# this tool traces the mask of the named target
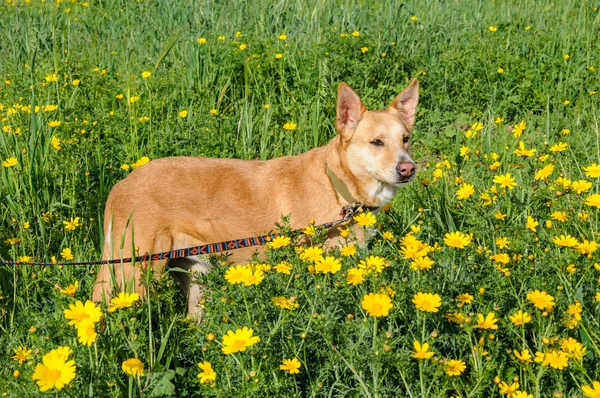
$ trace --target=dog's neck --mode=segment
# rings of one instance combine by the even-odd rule
[[[326,171],[329,179],[333,187],[338,194],[347,204],[360,203],[368,207],[380,207],[390,202],[393,198],[397,188],[391,185],[383,183],[372,178],[364,177],[362,179],[352,173],[347,164],[344,154],[342,137],[338,134],[327,146]],[[370,189],[362,189],[359,187],[369,187]]]

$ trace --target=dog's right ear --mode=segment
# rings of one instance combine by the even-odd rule
[[[351,138],[359,122],[362,118],[363,114],[366,110],[366,108],[362,103],[359,96],[356,93],[349,85],[343,82],[338,85],[338,100],[337,105],[336,128],[343,137],[347,140]]]

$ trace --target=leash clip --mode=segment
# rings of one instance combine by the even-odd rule
[[[364,204],[356,202],[347,205],[343,207],[342,212],[343,218],[343,222],[349,221],[352,217],[360,211],[364,206]]]

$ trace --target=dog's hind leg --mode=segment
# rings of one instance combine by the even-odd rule
[[[211,267],[210,263],[202,257],[196,256],[173,259],[168,262],[168,269],[174,280],[178,283],[187,299],[188,307],[188,314],[197,318],[201,317],[201,309],[198,304],[202,296],[202,287],[194,281],[196,273],[205,273],[209,271]],[[185,272],[174,269],[179,268]]]

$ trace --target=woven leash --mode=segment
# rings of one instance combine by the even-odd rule
[[[266,243],[278,236],[283,236],[279,233],[273,233],[260,236],[232,240],[196,246],[149,255],[143,255],[132,258],[117,259],[74,262],[25,262],[13,260],[6,260],[0,259],[0,265],[27,265],[50,266],[64,265],[77,266],[107,264],[115,264],[163,260],[173,259],[201,255],[206,255],[261,245]],[[330,229],[346,222],[364,206],[362,205],[349,205],[343,209],[344,218],[338,220],[322,224],[314,227],[317,229]],[[303,230],[295,230],[291,232],[300,232]]]

